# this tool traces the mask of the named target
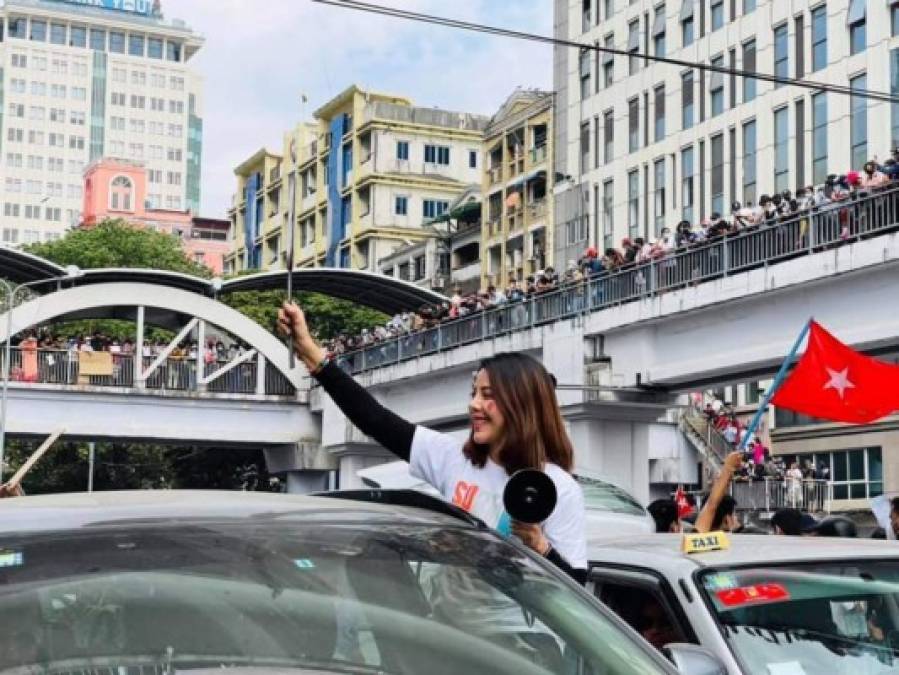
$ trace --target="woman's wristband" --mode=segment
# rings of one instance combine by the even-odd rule
[[[331,361],[330,356],[326,354],[318,363],[311,368],[309,370],[310,375],[315,376],[319,374]]]

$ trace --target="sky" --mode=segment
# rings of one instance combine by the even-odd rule
[[[162,7],[167,18],[181,18],[206,39],[203,47],[192,61],[193,68],[204,77],[203,106],[204,125],[201,214],[212,217],[224,217],[236,185],[233,169],[261,147],[280,152],[283,133],[351,84],[410,98],[416,105],[492,115],[516,86],[550,89],[552,82],[552,51],[549,45],[462,31],[323,5],[306,0],[163,0]],[[368,0],[384,5],[548,35],[552,34],[552,0]],[[304,112],[300,95],[308,97]]]

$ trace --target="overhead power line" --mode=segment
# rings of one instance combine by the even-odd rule
[[[759,72],[659,56],[547,36],[405,10],[354,0],[311,0],[318,3],[348,9],[492,35],[599,52],[642,59],[677,66],[744,78],[750,78],[781,85],[793,86],[891,103],[899,103],[899,96],[867,89],[855,89],[845,86],[797,78],[783,77]]]

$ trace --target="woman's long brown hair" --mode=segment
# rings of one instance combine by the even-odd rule
[[[486,371],[494,399],[504,420],[503,436],[499,441],[498,457],[500,463],[510,475],[520,469],[542,469],[548,461],[569,472],[573,469],[573,449],[565,428],[555,393],[555,381],[539,361],[530,356],[519,353],[500,353],[481,362],[479,369]],[[475,466],[485,467],[489,451],[488,446],[476,443],[471,435],[462,451]]]

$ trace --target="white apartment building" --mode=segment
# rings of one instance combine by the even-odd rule
[[[198,212],[200,194],[200,164],[202,144],[201,81],[188,65],[204,40],[179,20],[165,22],[159,11],[159,3],[146,0],[7,0],[0,10],[0,60],[2,67],[0,98],[0,185],[3,194],[0,214],[0,244],[17,245],[58,238],[68,228],[81,222],[83,172],[89,163],[104,156],[140,162],[148,168],[148,207]]]
[[[899,105],[836,93],[826,93],[649,61],[636,57],[556,47],[553,82],[557,91],[556,139],[557,165],[580,191],[568,218],[584,213],[585,227],[569,227],[557,217],[557,238],[568,238],[569,253],[586,245],[618,246],[624,236],[656,237],[662,226],[674,227],[682,218],[696,223],[715,212],[730,214],[732,201],[757,203],[759,196],[822,182],[828,174],[859,170],[868,158],[886,159],[899,140]],[[899,94],[899,2],[890,0],[555,0],[555,36],[624,50],[887,93]]]

